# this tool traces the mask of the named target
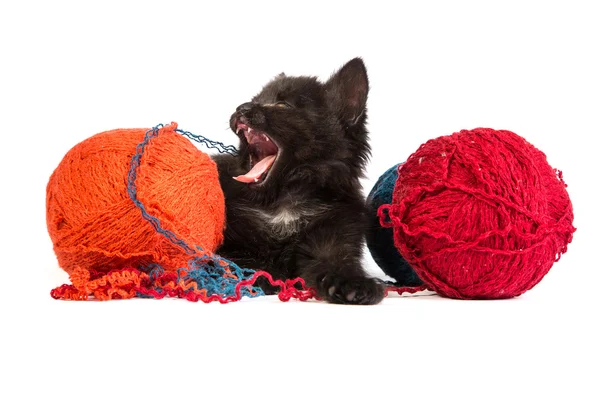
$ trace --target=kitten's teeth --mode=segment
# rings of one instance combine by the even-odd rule
[[[258,178],[254,178],[254,181],[255,183],[258,182]]]
[[[241,127],[237,129],[236,134],[239,135],[241,131],[242,133],[243,129]]]
[[[248,128],[248,134],[251,134],[253,131],[253,129],[249,127]]]
[[[265,139],[268,143],[270,140],[268,136],[265,136]]]

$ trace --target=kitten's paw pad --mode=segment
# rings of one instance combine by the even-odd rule
[[[339,304],[350,304],[371,305],[379,303],[384,297],[385,287],[379,280],[365,277],[349,277],[341,275],[326,275],[319,280],[318,289],[318,293],[320,297],[329,302]]]

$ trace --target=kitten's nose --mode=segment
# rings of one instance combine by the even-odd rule
[[[254,103],[250,102],[246,102],[248,103],[244,103],[237,107],[236,111],[242,114],[244,114],[252,109]]]

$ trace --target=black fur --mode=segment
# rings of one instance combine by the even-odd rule
[[[384,285],[378,280],[367,276],[361,264],[364,234],[367,228],[366,207],[359,179],[363,174],[370,152],[366,122],[366,105],[368,90],[367,72],[361,58],[350,60],[324,84],[314,77],[289,77],[281,74],[268,83],[249,103],[242,104],[231,117],[230,126],[235,133],[241,120],[252,128],[266,133],[279,148],[278,158],[264,181],[257,183],[241,183],[231,178],[249,172],[251,151],[244,135],[240,135],[240,157],[224,155],[215,156],[226,200],[227,224],[224,243],[218,253],[243,267],[265,270],[278,279],[301,277],[311,286],[317,289],[319,296],[333,303],[378,304],[384,296]],[[263,282],[262,286],[269,294],[273,290]]]

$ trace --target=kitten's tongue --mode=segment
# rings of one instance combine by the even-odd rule
[[[271,155],[264,158],[259,162],[247,173],[233,178],[234,179],[240,182],[246,183],[250,183],[257,182],[264,173],[271,167],[274,162],[276,155]]]

